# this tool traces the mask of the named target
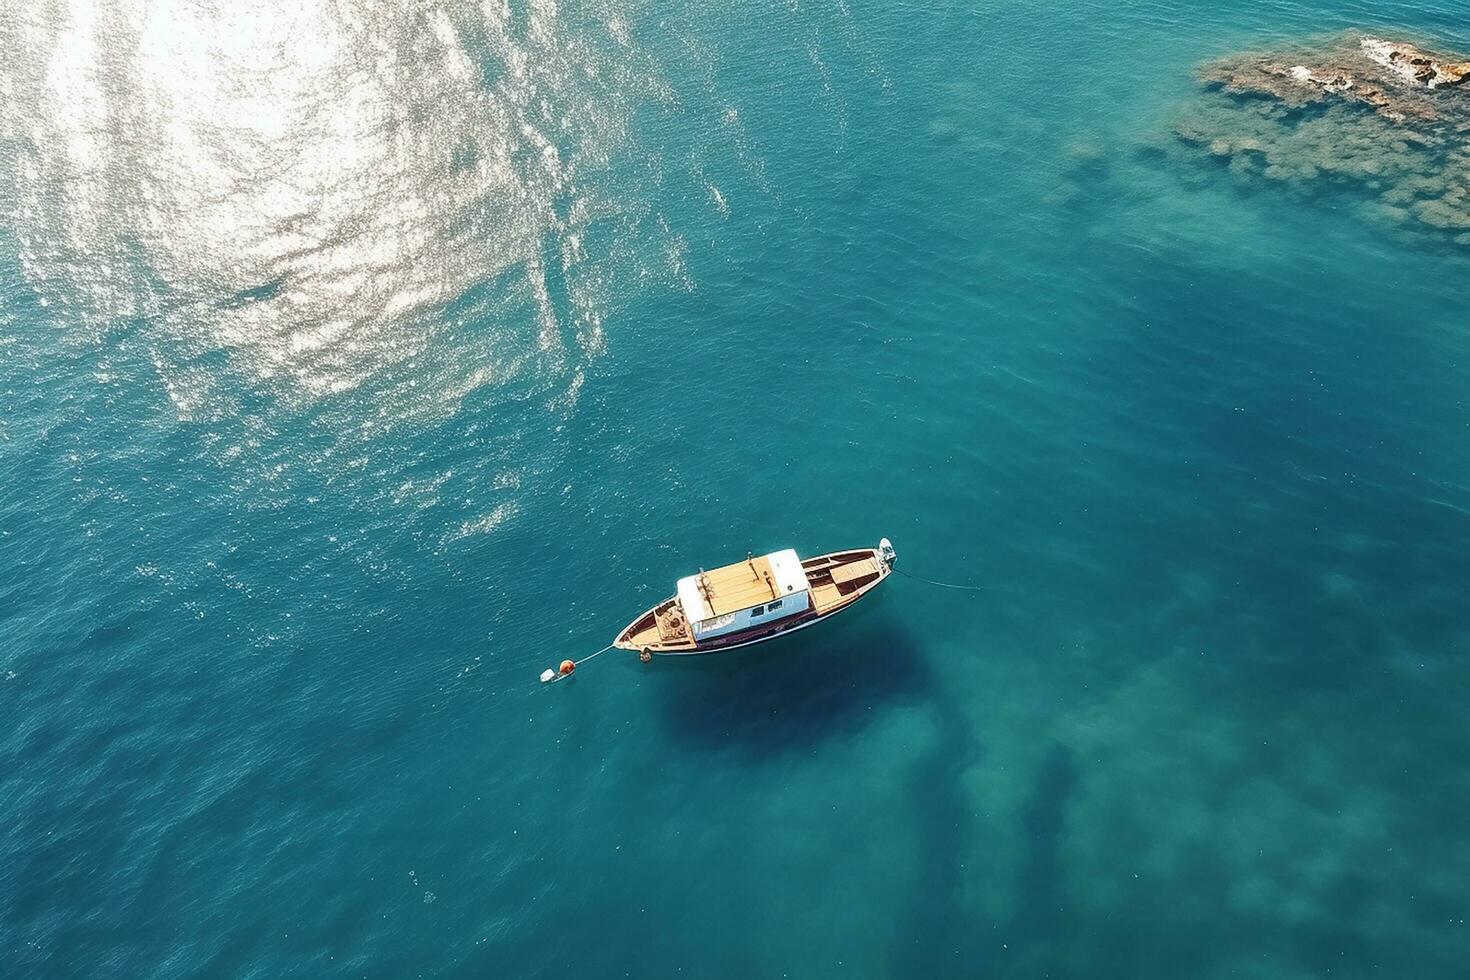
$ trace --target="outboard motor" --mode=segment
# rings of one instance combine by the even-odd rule
[[[896,563],[896,552],[891,543],[885,536],[880,541],[878,548],[879,556],[886,568],[892,569]]]

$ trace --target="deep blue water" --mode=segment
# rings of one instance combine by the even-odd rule
[[[1470,252],[1365,222],[1349,188],[1320,193],[1251,184],[1173,148],[1170,119],[1202,97],[1191,72],[1202,59],[1358,25],[1470,50],[1470,13],[1446,0],[904,4],[856,2],[659,5],[588,4],[236,6],[14,4],[0,34],[0,576],[0,955],[5,976],[1459,977],[1467,962],[1470,514]],[[591,652],[692,569],[786,546],[810,553],[872,544],[885,534],[913,575],[986,585],[977,595],[892,579],[872,607],[788,641],[720,658],[647,665],[609,653],[552,688],[535,682],[545,665]]]

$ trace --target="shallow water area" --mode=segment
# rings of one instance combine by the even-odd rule
[[[1262,54],[1236,55],[1201,67],[1201,81],[1214,95],[1183,111],[1174,129],[1182,142],[1207,152],[1240,180],[1276,182],[1281,188],[1312,194],[1324,185],[1347,188],[1341,198],[1357,206],[1364,216],[1403,235],[1435,244],[1470,245],[1470,92],[1462,88],[1470,66],[1465,56],[1436,54],[1404,41],[1353,33]]]
[[[190,7],[142,3],[25,5],[0,20],[0,346],[0,800],[0,946],[16,975],[878,976],[1459,976],[1467,949],[1464,840],[1470,505],[1464,248],[1374,218],[1381,187],[1247,178],[1178,140],[1179,121],[1212,110],[1199,65],[1357,29],[1470,52],[1470,19],[1445,2],[1067,3],[686,5],[539,3]],[[883,535],[914,575],[985,586],[973,595],[897,577],[838,621],[725,657],[649,663],[610,652],[550,686],[539,671],[593,651],[695,569],[789,546],[806,554],[875,544]]]

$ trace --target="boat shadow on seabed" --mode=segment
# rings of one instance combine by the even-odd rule
[[[911,897],[895,896],[898,938],[893,945],[896,976],[955,976],[986,960],[984,938],[969,938],[972,909],[965,904],[965,868],[974,854],[973,819],[961,775],[984,759],[984,749],[967,726],[963,712],[920,647],[918,636],[879,601],[865,612],[779,641],[721,655],[655,659],[652,664],[669,734],[684,746],[739,753],[758,763],[795,752],[808,753],[827,739],[851,738],[894,706],[920,704],[932,710],[938,734],[933,747],[911,760],[906,793],[916,803],[914,831],[920,886]],[[1049,877],[1055,861],[1034,854],[1021,882],[1027,910],[1049,908],[1056,887]],[[1045,925],[1039,912],[1018,922],[1023,926]],[[932,941],[935,934],[947,937],[941,944]]]
[[[777,641],[723,654],[678,658],[657,658],[645,667],[658,677],[671,736],[686,744],[707,743],[711,748],[732,749],[759,755],[774,755],[808,748],[826,738],[850,733],[867,725],[886,706],[899,701],[927,699],[935,681],[919,650],[916,637],[879,603],[865,614],[843,616],[823,629],[805,631]]]

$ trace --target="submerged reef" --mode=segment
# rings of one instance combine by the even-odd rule
[[[1470,247],[1470,58],[1431,52],[1413,44],[1354,33],[1317,43],[1263,53],[1241,54],[1203,65],[1198,72],[1206,96],[1177,119],[1173,132],[1181,141],[1226,164],[1237,177],[1281,182],[1304,189],[1328,183],[1357,186],[1369,193],[1374,216],[1411,231],[1449,237]]]

